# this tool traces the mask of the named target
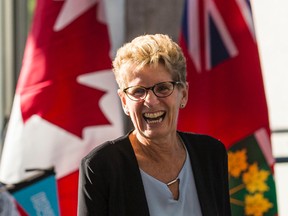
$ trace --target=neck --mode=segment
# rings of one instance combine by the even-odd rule
[[[137,136],[136,132],[131,134],[130,135],[130,139],[133,147],[136,154],[140,155],[143,157],[147,157],[151,159],[157,161],[162,160],[171,160],[171,158],[178,157],[184,153],[185,153],[185,149],[183,145],[184,145],[180,137],[179,137],[176,132],[175,135],[168,136],[164,138],[155,140],[148,139]]]

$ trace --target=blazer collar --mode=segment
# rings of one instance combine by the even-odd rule
[[[181,137],[185,145],[189,155],[190,159],[195,182],[202,213],[203,216],[212,216],[210,215],[216,216],[218,215],[216,206],[215,205],[215,201],[213,197],[213,192],[209,189],[209,185],[205,185],[204,182],[208,180],[204,178],[210,178],[203,172],[207,172],[208,171],[203,169],[205,169],[205,161],[201,158],[202,154],[202,153],[196,150],[198,149],[194,147],[193,143],[197,143],[197,137],[195,136],[189,136],[189,139],[184,133],[178,132]],[[214,179],[210,179],[211,182]]]

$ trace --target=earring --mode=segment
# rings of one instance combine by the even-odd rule
[[[183,108],[186,106],[183,104],[181,104],[180,107]]]
[[[124,107],[124,112],[128,117],[130,115],[128,110],[125,108]]]

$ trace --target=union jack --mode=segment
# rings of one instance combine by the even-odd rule
[[[239,51],[230,32],[226,25],[225,20],[218,8],[215,1],[211,0],[200,1],[198,0],[186,0],[185,3],[182,25],[182,31],[186,46],[192,59],[198,73],[209,70],[227,59],[232,58],[238,55]],[[251,34],[255,40],[255,37],[250,1],[244,0],[235,0],[251,33]]]

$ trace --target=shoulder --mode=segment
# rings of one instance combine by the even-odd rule
[[[82,165],[86,164],[85,165],[90,167],[95,165],[97,164],[100,166],[105,164],[103,163],[113,163],[113,161],[116,161],[125,156],[127,157],[127,156],[131,155],[131,152],[133,155],[133,150],[130,144],[130,142],[127,134],[118,138],[117,139],[108,141],[96,147],[90,152],[82,159]]]
[[[217,172],[222,173],[223,169],[225,170],[227,166],[227,152],[225,147],[223,143],[219,140],[207,135],[191,133],[181,132],[179,134],[183,140],[189,155],[194,167],[201,167],[211,171],[212,173]]]
[[[203,151],[225,151],[226,153],[226,149],[224,145],[220,140],[208,135],[203,134],[199,134],[190,132],[178,132],[180,136],[184,142],[186,146],[186,147],[196,149],[200,151],[202,150]]]

